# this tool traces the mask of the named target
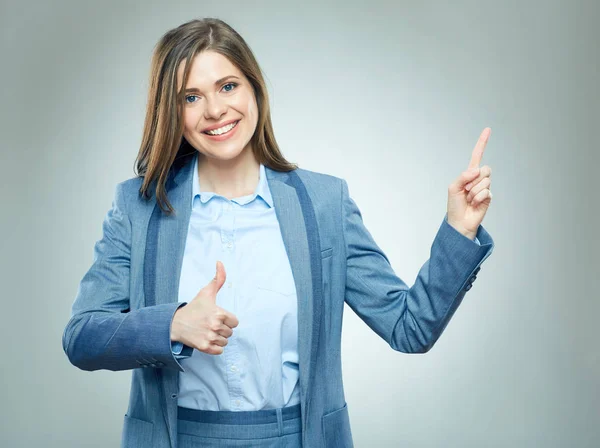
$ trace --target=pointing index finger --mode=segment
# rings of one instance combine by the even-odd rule
[[[482,132],[473,150],[471,159],[469,164],[468,169],[469,170],[473,168],[479,167],[481,162],[485,147],[488,141],[491,134],[491,128],[487,127]]]

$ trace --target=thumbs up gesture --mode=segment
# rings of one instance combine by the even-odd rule
[[[216,305],[216,296],[226,279],[225,269],[221,262],[217,261],[215,277],[204,287],[200,290],[193,300],[177,310],[173,318],[171,329],[171,340],[181,342],[202,352],[209,354],[218,355],[223,353],[223,347],[228,344],[228,339],[233,333],[233,328],[237,327],[239,323],[235,315],[221,308]]]
[[[479,167],[485,147],[491,134],[491,128],[485,128],[481,134],[472,154],[469,166],[448,188],[447,222],[461,233],[473,240],[491,202],[492,194],[490,190],[491,182],[491,168],[486,165]]]

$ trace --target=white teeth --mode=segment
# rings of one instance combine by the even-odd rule
[[[215,129],[216,130],[205,131],[207,134],[212,135],[220,135],[232,129],[237,123],[237,121],[232,123],[221,128]]]

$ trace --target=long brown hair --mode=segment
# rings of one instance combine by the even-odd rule
[[[192,63],[186,63],[181,89],[177,92],[177,70],[181,62],[185,60],[191,62],[196,54],[209,49],[224,56],[242,72],[252,85],[258,108],[258,120],[255,132],[250,142],[256,160],[274,170],[281,171],[292,171],[298,166],[289,162],[281,154],[273,132],[268,94],[260,67],[247,43],[233,28],[220,19],[214,18],[204,18],[189,21],[165,33],[154,48],[151,64],[148,98],[142,141],[135,163],[136,175],[144,179],[139,192],[146,199],[150,198],[153,191],[162,211],[170,215],[174,210],[167,198],[165,185],[170,171],[186,163],[198,151],[188,143],[183,134],[183,113],[185,88]]]

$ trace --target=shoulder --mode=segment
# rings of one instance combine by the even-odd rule
[[[120,207],[127,211],[127,214],[134,214],[147,206],[150,201],[143,199],[140,193],[140,189],[142,185],[144,178],[140,176],[136,176],[122,181],[117,184],[115,188],[115,200]]]
[[[329,210],[337,209],[344,196],[346,181],[342,178],[334,175],[301,168],[297,168],[294,172],[305,187],[309,196],[316,207],[323,208]]]
[[[344,179],[333,175],[320,172],[312,170],[302,168],[298,168],[294,171],[303,182],[304,183],[309,185],[324,188],[322,187],[328,188],[328,191],[335,190],[339,190],[342,186]]]
[[[120,189],[123,193],[125,195],[129,197],[134,196],[138,194],[141,187],[143,181],[143,177],[137,176],[138,177],[133,177],[120,182],[117,185],[117,189]]]
[[[142,185],[143,177],[134,177],[122,181],[118,183],[116,187],[117,193],[122,195],[127,199],[127,203],[131,201],[139,195],[139,191]]]

